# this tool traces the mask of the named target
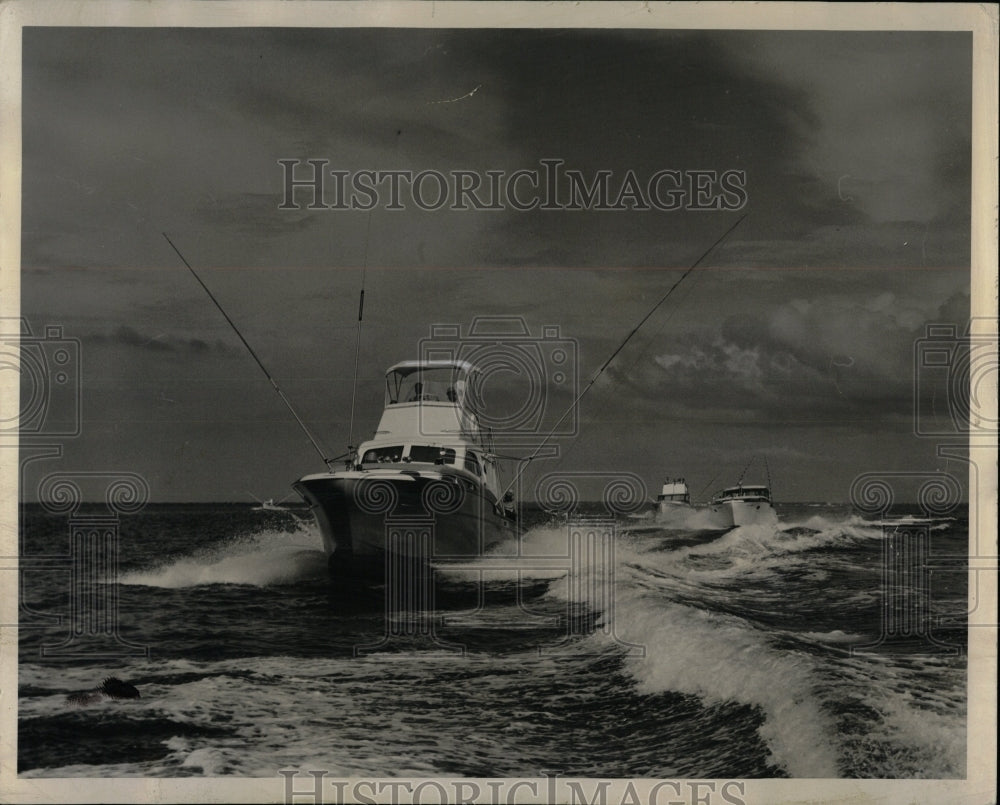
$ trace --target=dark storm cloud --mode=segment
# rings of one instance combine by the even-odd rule
[[[289,261],[329,263],[329,245],[308,224],[323,224],[341,233],[335,259],[348,260],[361,247],[357,212],[308,215],[267,205],[283,187],[277,159],[327,159],[335,169],[537,170],[540,158],[559,158],[572,170],[613,170],[616,185],[630,169],[643,180],[657,170],[746,170],[749,219],[714,262],[745,265],[912,265],[905,243],[929,238],[933,258],[947,259],[938,243],[959,247],[949,232],[967,221],[970,98],[951,89],[968,62],[954,57],[967,41],[957,36],[888,38],[880,33],[470,30],[209,30],[57,29],[26,32],[25,160],[34,183],[25,200],[26,261],[57,262],[60,252],[116,264],[149,263],[155,227],[176,229],[209,223],[253,237],[227,241],[234,265],[271,255],[276,236],[295,237],[274,251]],[[380,213],[401,237],[380,244],[380,264],[414,265],[413,238],[436,245],[415,259],[434,265],[684,265],[690,243],[709,243],[725,227],[720,215],[646,212],[425,213]],[[858,54],[871,61],[880,44],[900,49],[905,57],[882,71],[881,80],[899,97],[887,97],[859,76],[837,84],[808,65]],[[871,218],[897,214],[917,218],[904,241],[881,233]],[[85,235],[111,229],[118,234],[96,251]],[[940,119],[923,111],[929,101],[945,110]],[[928,85],[924,96],[910,73]],[[937,67],[929,76],[924,58]]]
[[[323,217],[319,212],[310,211],[304,204],[301,210],[292,211],[289,215],[278,217],[273,213],[283,202],[283,194],[253,193],[214,195],[200,199],[197,208],[197,215],[206,226],[246,234],[294,234],[323,223]]]
[[[49,29],[25,33],[24,164],[30,179],[23,202],[25,265],[161,266],[163,230],[180,233],[216,226],[205,251],[225,253],[224,265],[354,265],[366,249],[366,216],[360,212],[316,216],[279,208],[284,178],[278,159],[328,159],[332,168],[364,169],[473,167],[502,158],[505,148],[491,134],[497,109],[474,108],[442,114],[434,101],[455,94],[453,64],[434,60],[441,34],[433,31],[354,30],[331,30]],[[381,241],[371,260],[382,265],[477,265],[490,262],[476,244],[495,217],[411,211],[380,216],[395,235]],[[89,66],[67,82],[68,66],[82,62]]]
[[[84,342],[87,427],[75,450],[125,466],[143,455],[143,471],[163,480],[160,498],[211,497],[230,469],[280,487],[315,458],[252,360],[161,235],[168,232],[323,439],[346,444],[361,267],[367,264],[365,319],[360,338],[359,429],[370,432],[380,411],[383,367],[416,355],[433,322],[469,326],[476,315],[522,316],[533,333],[550,324],[579,346],[581,382],[586,382],[680,274],[674,271],[606,271],[628,266],[687,267],[744,211],[750,214],[705,263],[727,269],[694,273],[618,358],[582,406],[582,431],[572,461],[584,469],[612,459],[659,475],[664,444],[684,463],[715,473],[749,423],[759,423],[758,446],[801,463],[803,496],[816,484],[842,498],[807,462],[808,454],[833,455],[848,441],[853,453],[840,456],[839,484],[874,454],[859,434],[864,427],[897,427],[888,452],[931,450],[906,441],[913,341],[928,320],[968,318],[971,38],[964,34],[750,31],[38,28],[24,31],[22,310],[38,327],[50,321]],[[748,203],[739,213],[631,212],[348,212],[280,209],[283,175],[278,159],[314,159],[340,170],[516,170],[556,157],[583,173],[679,169],[746,170]],[[215,459],[189,467],[179,446],[190,442]],[[164,425],[163,449],[147,450],[152,420]],[[554,414],[568,401],[553,394]]]
[[[811,96],[784,76],[765,76],[747,69],[747,51],[768,46],[766,35],[661,31],[496,32],[466,48],[471,80],[484,83],[482,93],[499,95],[504,101],[505,139],[531,161],[553,156],[589,174],[604,168],[620,178],[630,168],[643,178],[659,170],[746,170],[751,218],[734,241],[802,238],[820,224],[855,224],[864,217],[838,200],[815,176],[801,171],[801,156],[818,123]],[[691,242],[711,243],[728,225],[718,215],[580,212],[541,216],[507,216],[505,237],[534,245],[536,252],[521,255],[519,262],[547,262],[546,257],[592,264],[682,266]],[[595,229],[601,236],[585,250],[570,246]],[[715,262],[742,262],[735,252],[732,258]],[[563,244],[565,251],[556,252],[551,244]]]
[[[190,356],[207,355],[211,353],[222,355],[243,354],[234,347],[220,341],[209,342],[199,338],[185,338],[162,331],[150,333],[143,333],[128,325],[122,324],[109,333],[104,332],[87,335],[80,339],[84,345],[116,345],[154,352],[167,352]]]

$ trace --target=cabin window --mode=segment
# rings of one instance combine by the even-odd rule
[[[410,447],[409,460],[414,462],[431,463],[438,463],[453,464],[455,457],[455,450],[451,448],[446,448],[435,446],[414,445]]]
[[[362,461],[363,464],[373,464],[393,462],[400,462],[403,450],[403,446],[391,446],[389,447],[373,448],[366,451],[363,456]]]
[[[470,472],[478,476],[482,474],[479,462],[475,454],[471,452],[467,452],[464,459],[465,469]]]

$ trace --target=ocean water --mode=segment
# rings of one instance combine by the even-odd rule
[[[73,577],[68,520],[31,505],[22,507],[22,606],[19,637],[19,774],[34,777],[276,776],[279,769],[324,770],[333,776],[543,776],[689,778],[841,777],[868,778],[962,778],[966,770],[966,518],[866,521],[842,505],[779,506],[779,525],[707,532],[694,514],[667,522],[648,515],[601,521],[598,540],[610,553],[570,548],[587,518],[558,521],[535,511],[520,544],[501,545],[477,563],[438,571],[434,605],[405,617],[386,613],[381,592],[340,591],[328,580],[317,530],[300,507],[277,513],[234,504],[152,505],[118,523],[117,566],[96,582]],[[110,675],[135,685],[142,698],[71,704],[67,696],[95,688]],[[96,640],[86,619],[109,600],[118,604],[113,637]]]

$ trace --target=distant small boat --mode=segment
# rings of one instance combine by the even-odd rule
[[[657,509],[659,514],[667,515],[676,511],[681,507],[690,508],[690,493],[684,478],[665,480],[660,493],[657,498]]]
[[[253,494],[248,492],[259,504],[253,507],[251,511],[273,511],[278,512],[291,513],[287,507],[280,505],[290,496],[287,495],[277,501],[273,498],[262,500],[258,498]]]
[[[924,517],[913,515],[898,515],[896,516],[889,516],[879,520],[870,521],[870,525],[875,525],[883,527],[902,528],[910,526],[932,526],[935,530],[945,527],[945,523],[954,522],[956,518],[947,516],[941,517]]]
[[[777,515],[772,505],[770,487],[763,485],[746,485],[739,483],[735,486],[726,488],[715,494],[710,501],[708,506],[713,525],[721,529],[747,525],[772,524],[777,523]]]

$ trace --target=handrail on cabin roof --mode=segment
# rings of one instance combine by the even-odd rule
[[[397,373],[405,376],[423,369],[445,369],[452,368],[468,373],[479,372],[478,367],[468,361],[460,360],[406,360],[393,365],[386,370],[386,375]]]

